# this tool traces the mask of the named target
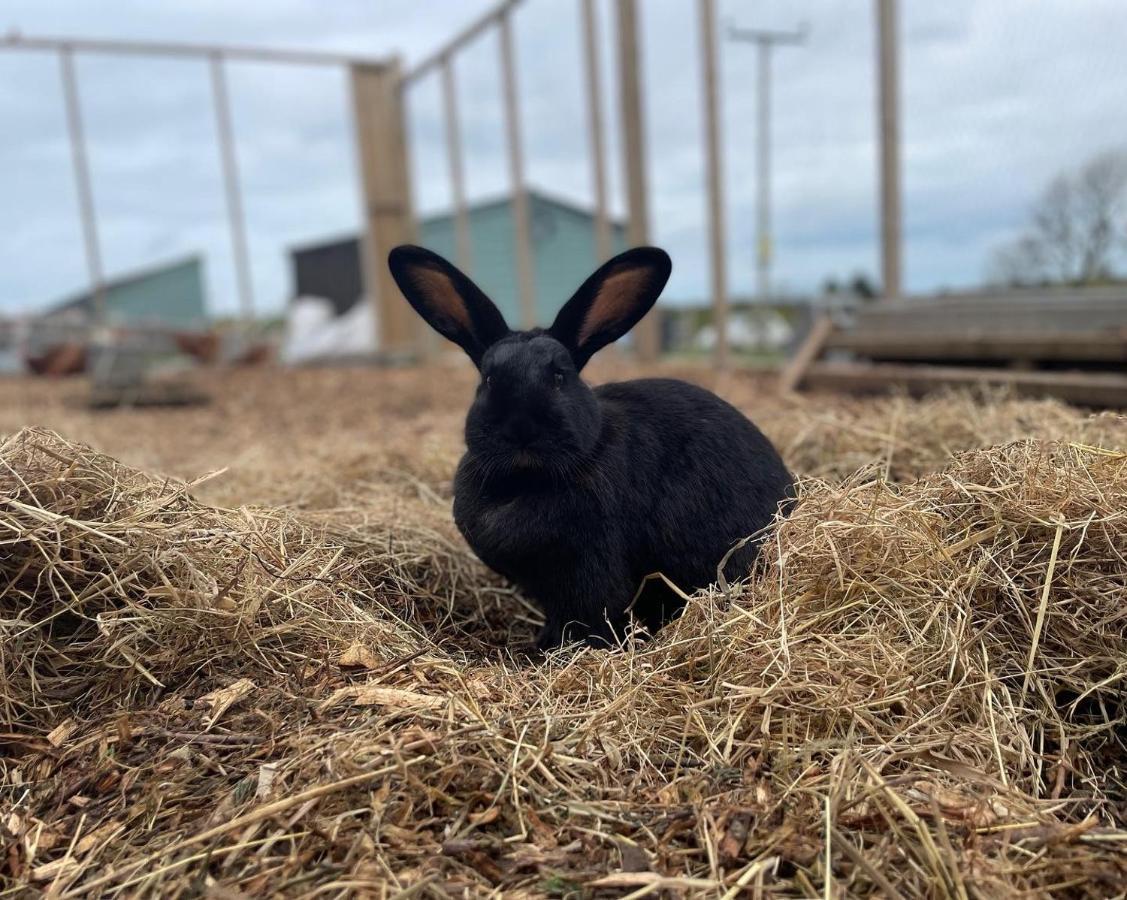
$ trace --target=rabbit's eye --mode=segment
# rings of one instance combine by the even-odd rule
[[[565,376],[563,372],[558,372],[558,371],[554,373],[554,383],[556,388],[561,388],[563,385],[565,380]]]
[[[487,375],[484,380],[485,386],[492,386],[493,382],[493,378],[492,375]]]

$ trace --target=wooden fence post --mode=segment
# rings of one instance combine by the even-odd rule
[[[468,275],[472,275],[472,254],[470,229],[465,188],[465,175],[462,148],[460,119],[458,109],[456,80],[452,58],[446,56],[441,63],[442,88],[447,156],[450,176],[454,212],[456,257],[457,265]]]
[[[713,316],[716,339],[714,358],[716,369],[725,370],[729,364],[729,335],[728,326],[729,310],[727,284],[726,237],[722,160],[723,148],[721,134],[716,31],[716,0],[699,0],[702,74],[706,157],[706,178],[708,190],[708,228]]]
[[[105,284],[100,245],[81,107],[72,49],[64,46],[59,55],[68,132],[78,198],[78,203],[89,278],[93,313],[92,322],[95,329],[103,329],[108,323],[108,315]]]
[[[253,281],[240,182],[224,59],[219,53],[212,53],[209,59],[217,137],[219,146],[229,230],[232,246],[232,256],[235,269],[237,289],[242,319],[244,339],[250,340],[255,318],[255,307]]]
[[[623,134],[622,147],[629,209],[628,238],[632,246],[649,244],[648,202],[646,180],[645,136],[643,122],[637,14],[636,0],[616,0],[619,84]],[[636,351],[640,360],[648,362],[657,359],[660,349],[660,310],[656,307],[633,329]]]
[[[602,114],[602,97],[596,0],[582,0],[582,13],[584,56],[587,80],[588,123],[595,206],[595,231],[596,265],[600,265],[613,255],[613,245],[607,208],[605,165],[605,145]]]
[[[378,355],[390,361],[403,361],[418,357],[425,351],[421,323],[399,291],[387,267],[387,254],[394,246],[414,240],[406,134],[406,123],[398,60],[386,65],[359,64],[350,66],[358,158],[364,199],[365,226],[361,249],[365,288],[376,315]]]
[[[897,0],[877,0],[878,89],[880,144],[879,176],[880,182],[882,299],[894,299],[900,298],[902,287],[901,250],[901,193],[900,189],[898,15]]]
[[[535,280],[535,266],[528,192],[526,188],[513,32],[509,10],[505,9],[499,17],[499,46],[507,148],[510,172],[512,218],[515,240],[514,247],[521,326],[527,329],[537,325],[537,310]]]

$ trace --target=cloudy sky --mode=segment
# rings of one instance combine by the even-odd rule
[[[1126,147],[1127,5],[1121,0],[902,0],[905,275],[911,291],[972,285],[982,278],[990,250],[1017,232],[1038,190],[1053,174],[1107,148]],[[878,271],[873,7],[869,0],[720,0],[721,22],[763,27],[810,26],[807,45],[778,51],[774,66],[774,196],[777,285],[793,292],[815,289],[827,276]],[[207,255],[209,301],[218,313],[235,309],[234,284],[207,70],[203,62],[79,56],[78,65],[106,269],[111,275],[197,252]],[[360,215],[347,79],[339,71],[236,63],[229,77],[259,306],[277,310],[289,294],[286,247],[357,229]],[[0,32],[17,29],[25,34],[184,40],[400,55],[410,65],[493,0],[42,0],[2,0]],[[0,312],[29,309],[84,286],[85,271],[56,57],[40,53],[0,51]],[[673,252],[676,273],[667,294],[671,301],[703,298],[707,285],[699,36],[695,0],[641,0],[643,55],[653,240]],[[519,83],[529,182],[587,204],[592,197],[579,40],[579,0],[525,0],[515,17]],[[754,275],[755,57],[751,46],[722,45],[723,123],[731,285],[736,293],[750,291]],[[457,61],[471,200],[507,190],[495,35],[486,34]],[[438,80],[430,76],[411,89],[410,104],[415,197],[423,212],[449,205]],[[611,188],[619,209],[622,192],[609,39],[613,18],[608,0],[601,0]]]

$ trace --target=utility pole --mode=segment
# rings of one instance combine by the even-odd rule
[[[882,276],[882,298],[893,299],[899,297],[902,289],[901,248],[901,207],[899,141],[899,90],[898,13],[896,0],[876,0],[877,6],[880,154],[881,248]]]
[[[741,28],[729,25],[727,38],[734,42],[752,43],[756,45],[758,70],[757,87],[757,217],[757,296],[763,303],[771,299],[770,270],[773,252],[770,224],[770,188],[771,168],[770,145],[770,85],[772,50],[779,45],[799,45],[805,42],[808,28],[804,25],[793,31],[779,31]]]

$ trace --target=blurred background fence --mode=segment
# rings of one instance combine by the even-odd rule
[[[719,365],[773,361],[797,345],[821,311],[861,309],[872,300],[1001,289],[1097,284],[1115,307],[1127,249],[1123,119],[1118,112],[1127,63],[1109,34],[1127,23],[1127,9],[1100,3],[852,3],[638,3],[634,0],[506,0],[460,26],[425,11],[431,48],[404,61],[385,42],[372,54],[8,33],[0,42],[0,72],[20,89],[0,92],[0,114],[5,114],[5,207],[0,235],[0,357],[62,372],[128,340],[211,359],[243,356],[260,341],[278,343],[288,361],[375,355],[389,361],[428,358],[434,349],[385,273],[385,252],[399,241],[419,241],[457,261],[495,297],[513,325],[545,324],[588,271],[620,247],[653,241],[673,252],[676,273],[658,309],[633,335],[638,356],[701,355]]]

